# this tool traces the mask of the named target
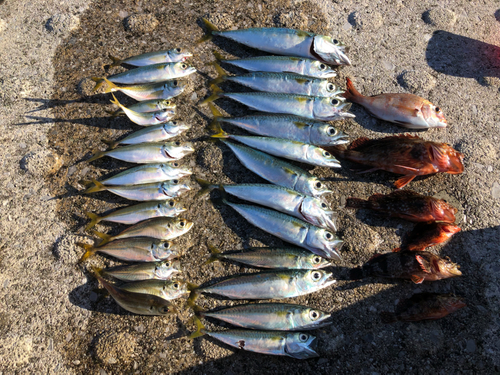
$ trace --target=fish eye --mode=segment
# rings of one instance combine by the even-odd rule
[[[332,136],[337,134],[337,130],[333,127],[329,127],[327,130],[327,133]]]
[[[435,112],[438,113],[442,110],[438,107],[435,107]]]
[[[180,181],[176,179],[171,182],[174,184],[178,184],[179,182]]]
[[[177,289],[179,288],[179,284],[178,283],[174,283],[173,286],[176,290]]]
[[[176,141],[175,144],[176,146],[180,146],[181,143],[178,141]]]
[[[339,100],[336,99],[332,99],[331,102],[332,106],[333,104],[334,106],[339,104]]]
[[[319,264],[321,260],[322,259],[318,256],[314,256],[313,259],[312,258],[314,264]]]
[[[324,64],[320,64],[319,67],[320,70],[322,70],[326,69],[326,65]]]
[[[315,281],[317,281],[321,279],[321,274],[318,272],[313,272],[312,275],[312,279]]]
[[[309,313],[310,318],[313,320],[314,320],[318,319],[320,315],[319,314],[317,311],[313,310],[312,309]]]
[[[326,157],[330,157],[331,155],[328,151],[324,151],[323,155]]]
[[[338,45],[339,43],[340,42],[336,39],[333,39],[333,44]]]
[[[166,314],[170,312],[169,308],[165,306],[163,306],[159,308],[159,312],[163,314]],[[151,311],[152,309],[154,307],[151,307]]]
[[[158,204],[157,208],[160,209],[161,208],[161,204]]]
[[[327,90],[329,91],[333,91],[335,89],[335,85],[334,85],[331,83],[330,82],[327,86]]]
[[[302,342],[306,342],[308,338],[308,335],[306,334],[300,334],[299,336],[299,340]]]
[[[185,225],[185,221],[180,221],[179,225],[182,227],[186,226]]]
[[[172,201],[170,201],[169,204],[170,207],[173,207],[175,203]]]
[[[176,48],[176,50],[179,54],[181,52],[181,48]]]
[[[166,242],[163,244],[164,248],[168,249],[170,247],[170,243]]]
[[[178,81],[176,80],[173,81],[173,86],[177,86],[178,85]]]
[[[166,267],[170,267],[171,266],[170,262],[166,262],[165,265]]]
[[[189,66],[187,64],[183,64],[181,65],[182,69],[185,69]]]
[[[325,232],[325,237],[327,240],[331,240],[333,237],[333,235],[329,232]]]
[[[325,209],[327,208],[327,204],[323,202],[322,204],[321,202],[321,207]]]
[[[321,181],[320,183],[319,181],[315,184],[316,188],[320,189],[322,186]]]

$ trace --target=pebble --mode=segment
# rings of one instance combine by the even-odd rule
[[[195,92],[194,91],[191,95],[190,100],[194,102],[197,101],[198,97],[197,93]]]
[[[125,29],[134,33],[141,34],[148,33],[154,31],[157,26],[159,25],[159,21],[155,17],[153,14],[135,14],[125,18],[124,23]]]
[[[402,87],[406,89],[415,94],[420,93],[426,93],[436,86],[436,80],[433,76],[428,73],[424,71],[417,71],[414,70],[410,71],[406,71],[402,72],[398,78],[398,81]]]
[[[491,194],[494,199],[500,199],[500,184],[497,182],[495,182],[491,190]]]
[[[80,22],[79,18],[75,16],[66,14],[55,14],[46,22],[45,27],[49,32],[58,35],[64,35],[75,29],[75,28],[79,26]]]
[[[63,162],[62,158],[58,155],[50,151],[45,149],[41,149],[41,150],[29,153],[22,158],[20,162],[20,168],[33,175],[43,177],[43,176],[55,174],[62,166]]]
[[[454,25],[457,19],[456,15],[453,11],[440,7],[435,7],[435,8],[428,10],[424,12],[422,18],[424,21],[426,23],[439,28],[445,28]]]

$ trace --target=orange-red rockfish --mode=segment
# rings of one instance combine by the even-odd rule
[[[403,93],[394,93],[382,94],[369,97],[360,94],[355,88],[351,80],[347,77],[347,87],[346,91],[343,95],[346,99],[362,106],[371,114],[375,117],[411,129],[426,129],[435,127],[440,128],[446,127],[447,123],[441,109],[425,99],[413,94]]]
[[[415,136],[404,135],[386,137],[381,139],[358,138],[346,149],[338,147],[328,149],[334,154],[354,162],[373,167],[365,172],[381,170],[404,175],[394,183],[397,188],[402,188],[417,176],[439,173],[460,174],[464,171],[463,155],[451,147],[450,144],[427,141]]]
[[[417,224],[413,231],[408,236],[400,248],[393,249],[393,252],[402,251],[422,251],[429,247],[445,242],[450,239],[453,235],[462,229],[456,225],[442,222],[438,223],[434,222],[435,223],[423,223]]]

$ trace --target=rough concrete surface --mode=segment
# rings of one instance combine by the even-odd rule
[[[329,373],[376,374],[395,373],[494,373],[500,371],[500,256],[500,141],[499,136],[500,38],[500,3],[496,1],[306,0],[249,1],[35,0],[0,0],[0,137],[1,141],[0,218],[0,370],[3,374],[26,373],[102,374],[139,373],[144,374]],[[222,29],[268,26],[293,27],[336,36],[348,45],[353,66],[342,68],[334,82],[341,87],[350,75],[359,91],[367,95],[385,92],[411,92],[424,97],[443,108],[449,127],[416,133],[425,139],[450,143],[465,154],[465,173],[458,175],[438,175],[412,182],[408,188],[421,193],[445,197],[459,207],[461,231],[448,244],[432,249],[462,265],[463,277],[415,286],[412,282],[372,279],[345,282],[346,269],[363,264],[374,252],[389,252],[413,226],[397,219],[386,219],[366,211],[345,211],[340,204],[349,196],[363,197],[392,191],[394,176],[388,173],[355,174],[347,162],[339,172],[317,167],[312,172],[325,179],[334,192],[328,199],[338,209],[340,234],[346,243],[342,251],[343,260],[333,270],[340,281],[332,288],[291,300],[332,312],[336,323],[318,332],[320,358],[306,361],[260,355],[233,349],[207,337],[190,341],[185,336],[196,327],[189,320],[192,314],[183,301],[178,301],[180,316],[170,318],[134,316],[93,291],[99,286],[91,274],[91,267],[116,264],[111,258],[95,257],[82,266],[75,264],[84,251],[74,244],[92,239],[83,229],[87,222],[83,210],[101,213],[128,203],[108,192],[83,197],[79,179],[100,178],[126,166],[108,157],[91,163],[84,162],[94,151],[104,149],[101,138],[117,138],[137,127],[125,118],[111,118],[104,110],[112,108],[107,94],[90,95],[90,76],[102,76],[108,53],[121,57],[180,46],[194,51],[192,62],[198,69],[188,92],[175,99],[181,118],[194,126],[183,138],[196,141],[197,152],[186,160],[200,177],[221,183],[261,181],[237,162],[227,147],[206,140],[210,112],[196,104],[208,94],[206,82],[217,74],[210,63],[214,49],[229,57],[253,56],[260,53],[220,38],[200,45],[193,43],[204,34],[199,22],[202,15]],[[189,210],[185,216],[195,222],[194,228],[179,240],[188,253],[181,259],[186,280],[200,284],[239,272],[253,272],[237,265],[216,263],[205,265],[208,241],[226,251],[256,245],[278,245],[282,242],[248,224],[229,208],[205,199],[193,200],[196,187],[183,199]],[[398,300],[419,291],[454,292],[467,298],[468,307],[439,321],[383,325],[378,313],[392,310]],[[353,138],[361,136],[376,137],[405,132],[399,127],[374,119],[358,106],[352,106],[357,119],[334,123]],[[241,115],[249,111],[228,100],[217,100],[217,105],[229,115]],[[203,296],[197,301],[206,309],[233,302]],[[115,234],[121,227],[102,223],[96,229]],[[212,321],[206,323],[209,330],[222,328]],[[224,90],[242,90],[239,86],[226,84]]]

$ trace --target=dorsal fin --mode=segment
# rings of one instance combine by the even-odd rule
[[[355,140],[350,144],[349,149],[354,150],[366,144],[372,140],[366,137],[360,137]]]

